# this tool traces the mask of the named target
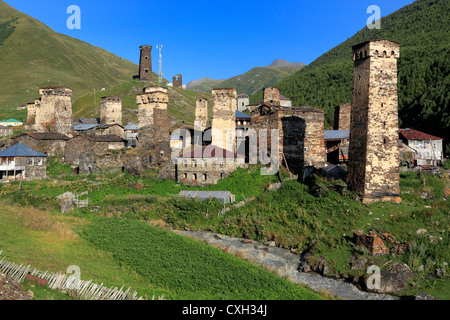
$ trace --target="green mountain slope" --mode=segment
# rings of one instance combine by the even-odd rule
[[[198,92],[210,92],[212,88],[214,88],[220,86],[220,83],[224,81],[223,79],[221,80],[217,80],[205,77],[200,79],[189,82],[186,86],[187,89],[190,90]]]
[[[108,88],[131,79],[133,75],[138,73],[138,65],[85,42],[57,33],[39,21],[16,10],[4,2],[0,0],[0,108],[10,108],[32,101],[39,96],[38,90],[39,86],[58,85],[66,85],[73,89],[75,99],[94,89]]]
[[[257,67],[252,69],[246,73],[242,75],[236,76],[224,81],[219,85],[222,87],[235,87],[238,93],[239,94],[243,93],[251,95],[265,87],[268,87],[290,76],[304,67]]]
[[[333,106],[352,101],[352,90],[353,64],[351,50],[352,46],[368,40],[382,38],[400,43],[400,58],[398,62],[399,74],[399,110],[400,126],[418,129],[445,138],[449,137],[450,120],[449,101],[450,76],[449,78],[450,64],[450,0],[418,0],[381,20],[381,30],[364,28],[352,37],[323,55],[297,73],[274,85],[279,88],[282,94],[292,99],[294,105],[308,105],[320,108],[326,111],[326,119],[328,124],[332,124]],[[254,102],[261,98],[262,93],[258,92],[250,101]],[[447,153],[450,153],[450,146],[447,140]]]
[[[210,92],[212,88],[216,87],[229,88],[236,88],[238,94],[247,94],[251,95],[265,87],[271,86],[276,83],[288,77],[303,68],[303,65],[290,67],[286,66],[280,67],[256,67],[245,73],[222,81],[209,79],[193,86],[189,86],[188,89],[199,92]]]

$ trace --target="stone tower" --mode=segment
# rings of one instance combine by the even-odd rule
[[[237,96],[237,110],[242,111],[244,111],[250,103],[249,102],[249,95],[245,94],[241,94]]]
[[[159,162],[167,160],[170,155],[170,142],[169,123],[167,107],[169,100],[167,89],[159,86],[151,86],[144,89],[144,93],[137,95],[139,132],[139,136],[138,147],[150,149],[155,151],[152,160],[153,161]]]
[[[36,99],[36,101],[32,103],[28,103],[27,106],[27,120],[25,128],[28,131],[33,131],[35,126],[36,114],[36,103],[38,99]]]
[[[212,89],[213,103],[212,133],[212,144],[226,150],[233,152],[235,151],[236,127],[236,106],[237,93],[235,88],[222,88],[218,89]]]
[[[173,78],[173,82],[172,80],[173,86],[174,88],[182,90],[183,89],[182,80],[182,76],[180,73],[179,75],[175,75]]]
[[[202,97],[197,97],[196,102],[195,118],[196,126],[198,123],[198,128],[195,129],[203,132],[207,127],[208,123],[208,101],[206,98]]]
[[[117,124],[122,125],[122,99],[119,97],[110,96],[108,97],[101,97],[101,111],[100,124]]]
[[[140,58],[139,73],[139,77],[140,81],[147,81],[151,82],[152,80],[152,58],[151,56],[152,46],[144,45],[140,47]]]
[[[264,94],[263,92],[264,97],[263,100],[264,100],[264,104],[270,106],[274,105],[275,106],[280,106],[281,104],[280,93],[278,88],[270,87],[263,89]]]
[[[36,117],[35,118],[35,130],[38,132],[55,132],[67,135],[72,134],[73,130],[72,108],[72,104],[71,100],[72,92],[70,88],[63,86],[55,86],[53,87],[43,87],[39,89],[41,97],[40,99],[40,103],[35,106]]]
[[[353,95],[351,113],[349,156],[348,177],[348,184],[350,189],[362,196],[364,202],[380,201],[402,201],[399,197],[399,165],[400,157],[398,143],[398,104],[397,81],[397,60],[399,56],[399,44],[385,40],[377,40],[363,43],[353,47],[354,73]]]

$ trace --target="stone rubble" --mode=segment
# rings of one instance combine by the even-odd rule
[[[22,289],[18,283],[12,279],[7,275],[0,273],[0,300],[33,300],[33,293],[31,290],[27,291],[22,290]]]

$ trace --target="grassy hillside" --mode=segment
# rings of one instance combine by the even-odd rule
[[[96,91],[95,96],[93,91],[74,101],[73,106],[73,113],[75,118],[80,117],[100,117],[101,96],[118,96],[122,98],[124,124],[133,123],[137,123],[137,113],[138,107],[136,103],[136,95],[142,93],[144,88],[148,83],[142,82],[138,80],[132,80],[110,88],[104,91]],[[169,95],[168,113],[171,121],[171,125],[182,123],[183,121],[189,124],[193,124],[195,117],[196,97],[198,93],[188,90],[181,90],[171,87],[167,87]],[[212,117],[212,105],[210,102],[210,111]],[[206,92],[205,96],[210,97]]]
[[[219,87],[221,82],[225,81],[223,80],[218,80],[207,78],[200,78],[202,79],[194,80],[187,84],[187,89],[190,90],[198,92],[211,92],[211,88]]]
[[[39,86],[58,85],[66,85],[73,89],[75,99],[95,89],[107,88],[129,80],[138,72],[138,66],[133,63],[85,42],[57,33],[39,21],[16,10],[4,2],[0,0],[0,74],[0,109],[6,109],[32,101],[39,96],[38,90]]]
[[[352,93],[353,61],[350,47],[368,40],[383,38],[400,43],[399,76],[399,108],[400,126],[417,129],[445,138],[449,136],[450,120],[449,106],[450,100],[449,90],[450,84],[450,18],[448,14],[450,10],[450,0],[418,0],[411,4],[381,19],[381,30],[364,28],[352,37],[323,55],[299,72],[273,86],[280,88],[282,94],[292,99],[295,105],[308,105],[320,108],[326,111],[326,119],[328,124],[332,124],[333,111],[334,106],[351,101]],[[261,92],[252,97],[252,101],[257,101],[261,96]],[[447,140],[447,152],[450,152],[450,146]]]
[[[211,271],[221,258],[213,253],[202,254],[206,249],[194,246],[153,228],[147,228],[146,224],[183,230],[207,230],[231,236],[242,237],[262,242],[273,239],[278,246],[300,252],[307,250],[326,259],[332,275],[354,280],[364,275],[366,269],[352,270],[352,257],[366,258],[373,264],[384,267],[395,262],[406,262],[416,274],[403,294],[427,293],[445,300],[450,296],[450,284],[447,264],[450,258],[448,229],[450,224],[447,201],[450,183],[446,172],[441,176],[423,173],[401,173],[400,180],[402,203],[376,203],[365,205],[347,190],[344,181],[329,182],[316,177],[306,185],[293,180],[284,182],[282,187],[275,191],[266,191],[269,184],[277,180],[276,176],[261,176],[258,170],[239,169],[216,185],[205,188],[183,186],[173,181],[154,180],[149,174],[137,176],[126,173],[98,173],[87,175],[74,175],[70,167],[50,157],[48,171],[49,179],[0,185],[0,245],[13,252],[17,263],[46,263],[43,268],[63,260],[70,264],[83,263],[82,268],[91,268],[86,276],[113,285],[110,278],[110,257],[122,268],[117,277],[122,282],[124,270],[130,270],[130,277],[140,278],[153,285],[146,289],[172,293],[171,297],[183,297],[196,298],[200,296],[197,281],[201,281],[201,276],[196,273],[199,264],[207,266],[204,279],[211,279]],[[372,256],[367,249],[354,245],[352,235],[355,230],[385,232],[392,234],[399,242],[408,241],[411,248],[403,255]],[[219,276],[217,282],[200,294],[207,299],[226,298],[258,298],[263,295],[279,299],[274,293],[261,293],[243,278],[239,280],[233,279],[239,292],[233,292],[223,277]],[[224,215],[217,214],[224,206],[217,201],[186,200],[176,197],[180,190],[197,190],[228,190],[236,195],[236,201],[255,197],[244,206],[233,208]],[[73,215],[65,217],[58,215],[59,205],[55,197],[67,191],[78,193],[88,191],[89,205],[99,207],[99,211],[93,212],[88,208],[76,209]],[[56,235],[44,231],[58,232],[71,240],[74,235],[59,224],[66,221],[82,227],[81,240],[76,234],[72,242],[55,240]],[[15,214],[9,214],[11,219],[1,218],[8,204],[13,205]],[[49,248],[51,261],[33,251]],[[100,253],[97,264],[87,259],[89,250],[94,250],[93,257]],[[291,298],[297,294],[286,295],[285,284],[273,284],[282,286],[278,294]],[[224,260],[233,275],[240,267]],[[52,212],[51,222],[35,209]],[[182,284],[177,274],[179,270],[185,279],[197,279]],[[108,267],[103,274],[99,268],[104,257]],[[140,284],[133,280],[129,285],[139,290]],[[436,274],[437,269],[444,270],[442,277]],[[28,224],[30,231],[19,227]],[[418,234],[419,229],[427,230],[425,234]],[[94,215],[113,219],[96,219]],[[161,256],[172,257],[167,262]],[[71,255],[64,254],[70,249]]]
[[[214,81],[206,81],[191,87],[190,90],[201,92],[210,92],[212,88],[216,87],[229,88],[236,88],[238,94],[247,94],[251,95],[261,89],[272,85],[290,76],[299,70],[303,68],[303,66],[297,67],[256,67],[245,73],[222,81],[212,80]]]

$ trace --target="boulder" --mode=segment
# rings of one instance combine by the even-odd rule
[[[418,294],[415,295],[415,300],[437,300],[436,298],[430,295],[418,293]]]
[[[307,272],[311,271],[311,267],[309,264],[309,258],[314,256],[313,255],[311,252],[305,252],[300,255],[300,262],[297,270],[300,272]]]
[[[366,291],[378,293],[392,293],[400,291],[406,288],[406,286],[410,280],[414,276],[414,272],[404,263],[395,263],[389,267],[385,270],[381,271],[380,278],[380,284],[379,288],[369,289],[367,287],[367,280],[373,274],[368,274],[362,277],[362,283],[363,287]]]

